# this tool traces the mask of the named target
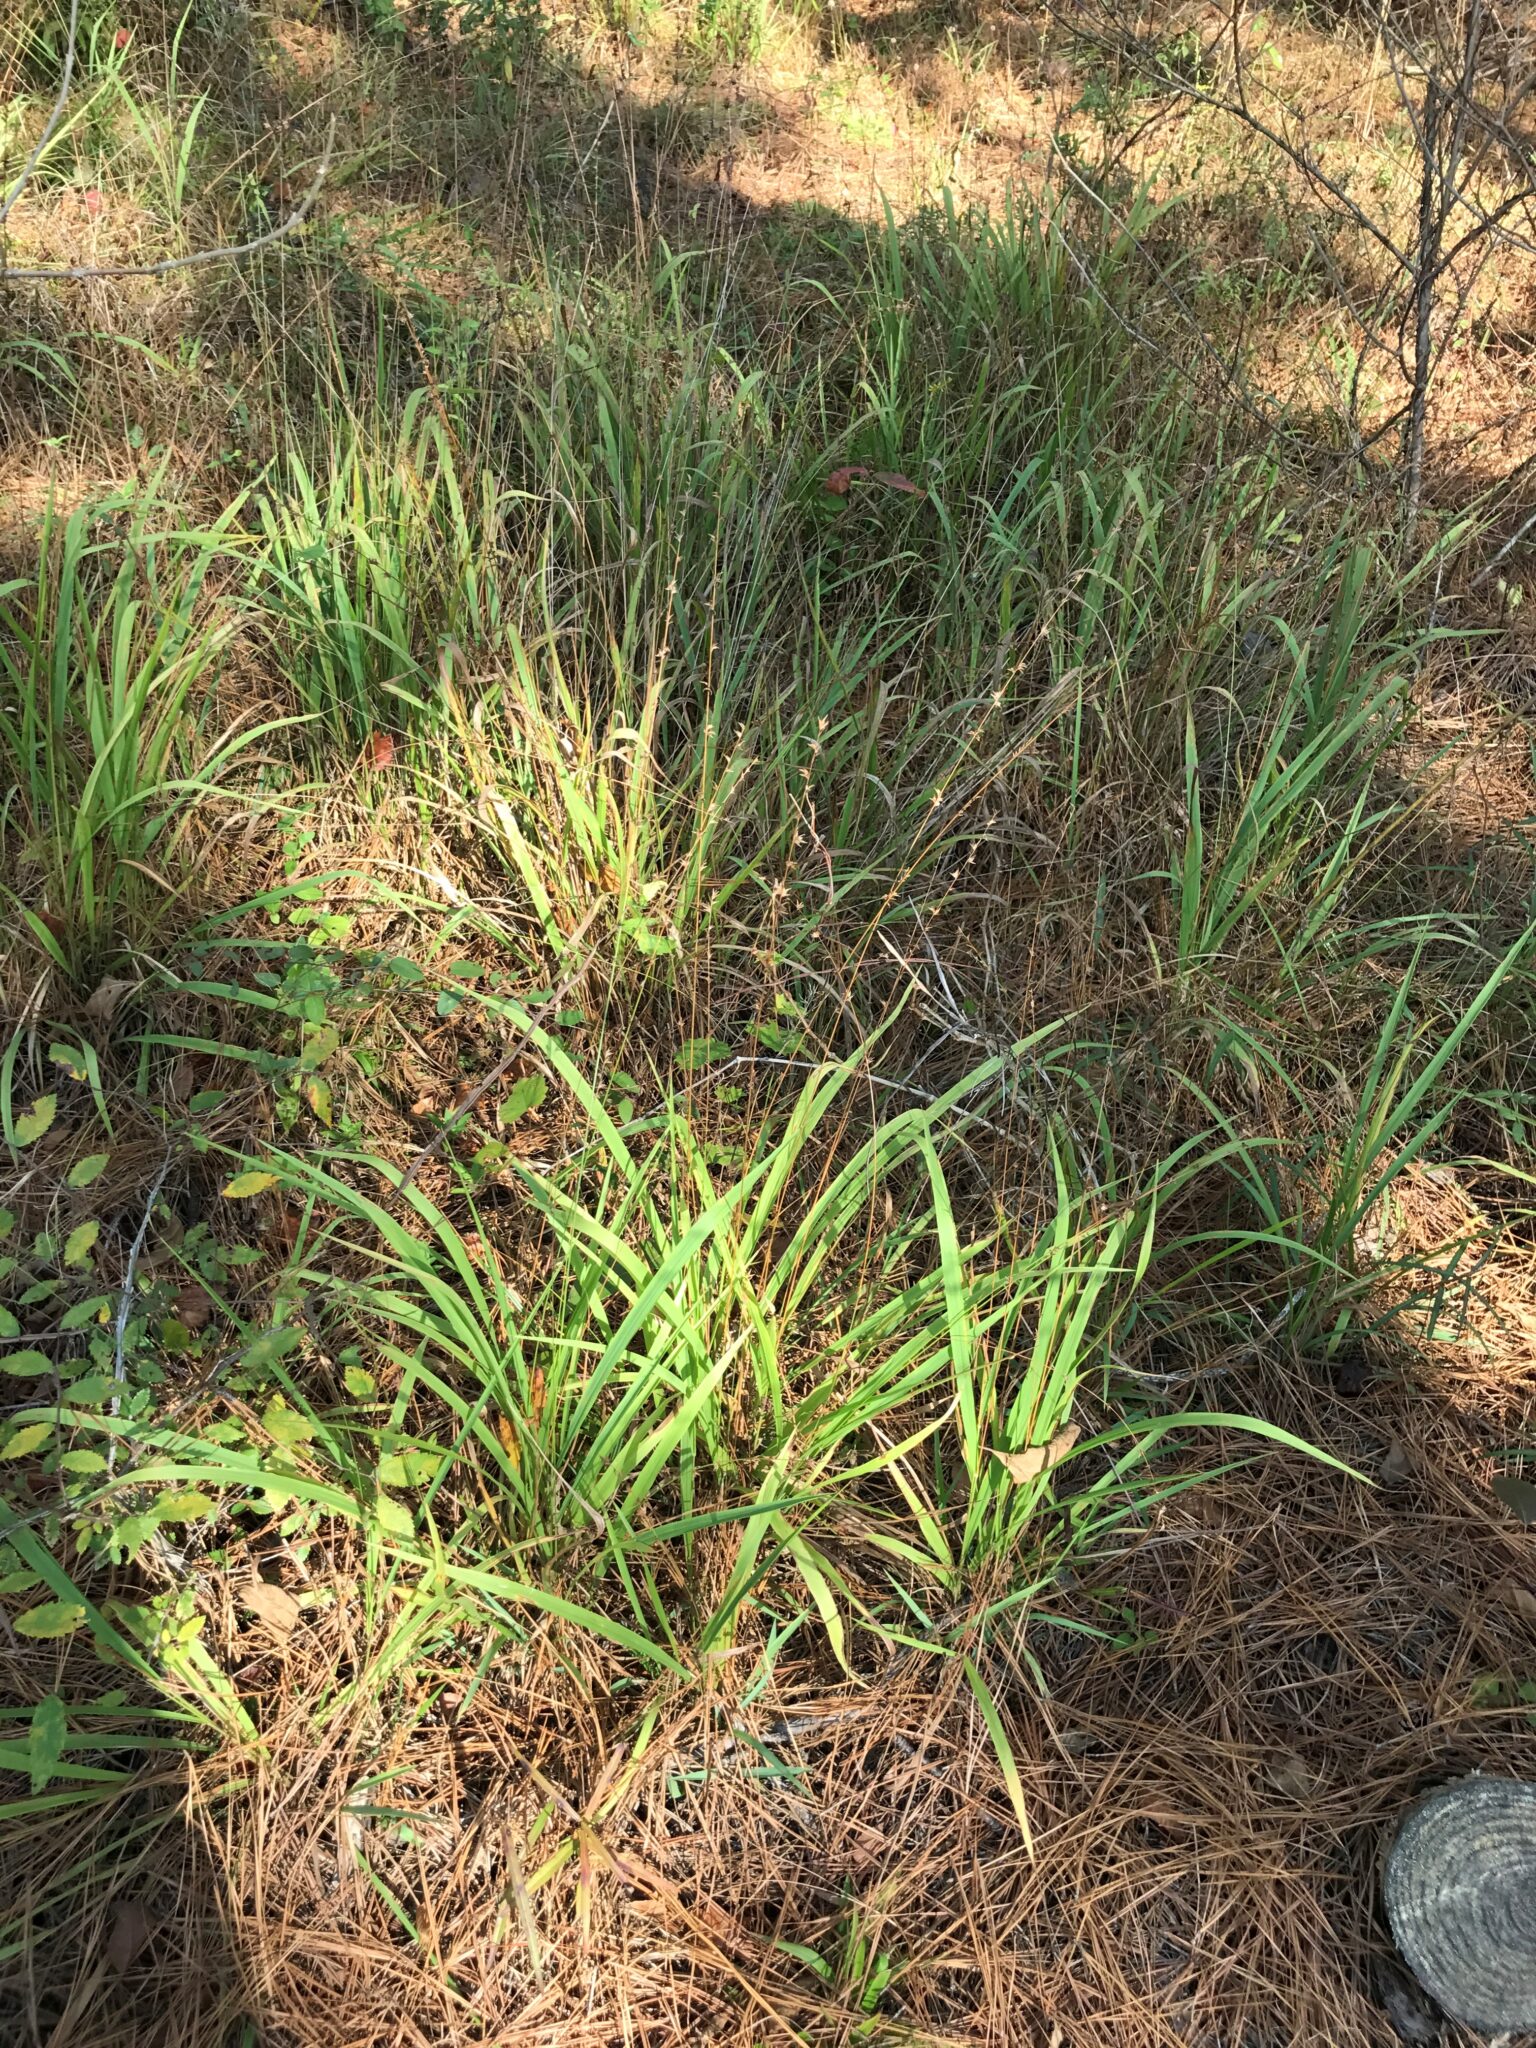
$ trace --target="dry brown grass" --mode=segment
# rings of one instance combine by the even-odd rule
[[[1531,1711],[1497,1689],[1530,1673],[1535,1587],[1528,1540],[1487,1491],[1490,1458],[1530,1416],[1532,1319],[1511,1314],[1481,1356],[1421,1357],[1353,1394],[1295,1381],[1285,1420],[1334,1453],[1385,1479],[1372,1489],[1290,1457],[1269,1457],[1170,1501],[1112,1565],[1036,1604],[983,1660],[1017,1758],[1034,1839],[1026,1846],[959,1662],[901,1659],[850,1687],[814,1664],[782,1662],[772,1691],[743,1708],[726,1667],[704,1694],[650,1696],[655,1732],[637,1749],[642,1701],[612,1692],[607,1662],[556,1628],[467,1685],[471,1646],[424,1655],[380,1686],[353,1559],[283,1568],[293,1592],[318,1585],[327,1600],[284,1637],[225,1598],[217,1648],[263,1725],[262,1747],[148,1774],[127,1804],[149,1831],[129,1852],[124,1809],[35,1833],[8,1858],[9,1904],[64,1860],[99,1853],[108,1865],[87,1908],[38,1937],[9,2003],[13,2037],[69,2048],[199,2048],[230,2037],[290,2048],[459,2043],[853,2042],[1386,2045],[1404,2009],[1377,1903],[1378,1864],[1395,1818],[1421,1786],[1475,1769],[1517,1773],[1536,1763]],[[896,1973],[872,2027],[850,1961],[859,1935]],[[778,1944],[814,1948],[835,1973],[824,1983]],[[1122,1637],[1118,1650],[1066,1630],[1074,1623]],[[357,1686],[367,1711],[336,1703],[337,1684]],[[1050,1683],[1039,1696],[1025,1650]]]
[[[0,1850],[0,1909],[40,1907],[0,1989],[0,2036],[31,2048],[459,2048],[463,2044],[932,2042],[1029,2048],[1361,2048],[1421,2036],[1395,1972],[1377,1904],[1378,1863],[1395,1817],[1422,1785],[1471,1769],[1536,1770],[1531,1706],[1536,1565],[1486,1482],[1536,1405],[1536,1270],[1520,1221],[1480,1272],[1458,1343],[1409,1328],[1330,1378],[1287,1357],[1163,1359],[1219,1378],[1220,1406],[1253,1409],[1381,1481],[1375,1487],[1279,1453],[1165,1502],[1124,1547],[1022,1612],[1013,1637],[972,1642],[1016,1757],[1033,1839],[1022,1837],[992,1740],[956,1657],[862,1666],[851,1684],[825,1653],[780,1656],[772,1685],[741,1699],[744,1657],[692,1688],[644,1687],[576,1632],[552,1624],[478,1671],[479,1643],[425,1642],[402,1664],[394,1631],[403,1624],[353,1550],[270,1551],[262,1568],[308,1605],[292,1631],[253,1618],[233,1577],[197,1579],[210,1642],[260,1729],[259,1743],[186,1760],[151,1759],[128,1791],[85,1812],[33,1818]],[[1041,64],[1034,32],[988,17],[993,55],[974,71],[935,48],[936,37],[874,7],[852,9],[850,26],[898,47],[886,66],[840,54],[833,75],[809,28],[789,29],[745,78],[711,81],[718,104],[688,133],[680,131],[651,224],[667,232],[750,233],[754,209],[810,201],[858,216],[885,190],[911,201],[947,181],[962,200],[998,198],[1072,114],[1077,78]],[[1487,667],[1461,666],[1428,698],[1400,767],[1423,817],[1422,870],[1443,856],[1497,864],[1510,905],[1528,886],[1531,763],[1523,729],[1479,693]],[[997,931],[933,927],[946,959],[970,966],[1001,938],[1016,1021],[1132,1008],[1146,990],[1140,933],[1118,962],[1091,938],[1082,876],[1047,876],[1073,929],[1055,944],[1033,882],[999,880]],[[406,801],[370,784],[365,763],[332,793],[307,861],[419,887],[474,892],[463,845],[435,842]],[[404,1160],[495,1045],[460,1021],[388,1018],[385,1082],[355,1087],[370,1143]],[[449,301],[470,273],[458,231],[446,227],[441,167],[399,160],[329,202],[355,236],[359,272],[383,280],[378,246],[407,227]],[[1367,1253],[1432,1261],[1510,1193],[1415,1169]],[[1521,457],[1528,361],[1495,350],[1449,374],[1434,429],[1446,451],[1496,415],[1515,422],[1482,439],[1504,464]],[[232,825],[199,848],[210,899],[250,892],[284,875],[271,821]],[[347,38],[333,23],[288,20],[277,34],[286,89],[359,88]],[[10,1692],[27,1705],[76,1683],[91,1694],[101,1672],[54,1645],[14,1645]],[[614,99],[617,128],[669,110],[706,88],[636,62]],[[50,487],[48,463],[25,448],[7,459],[13,481],[0,546],[21,552]],[[17,214],[41,253],[77,253],[90,216],[70,197]],[[1265,261],[1262,226],[1234,212],[1213,228],[1205,258]],[[73,448],[58,460],[60,500],[117,473],[100,450]],[[449,188],[491,239],[507,225],[507,185]],[[163,339],[174,310],[114,300],[95,319]],[[1340,45],[1310,30],[1286,31],[1287,59],[1320,78]],[[272,685],[248,649],[222,680],[240,704]],[[128,1188],[151,1141],[131,1127],[113,1169]],[[233,1099],[230,1131],[261,1137],[264,1100]],[[1343,141],[1371,81],[1345,80],[1335,112]],[[243,375],[273,340],[242,334],[230,351]],[[602,118],[601,93],[571,119],[583,150]],[[878,1959],[892,1976],[877,2012],[860,2003]],[[1515,635],[1491,698],[1524,673]],[[240,1078],[200,1060],[198,1086]],[[189,406],[188,447],[214,433]]]

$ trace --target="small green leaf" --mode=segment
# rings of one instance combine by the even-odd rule
[[[46,1788],[61,1757],[68,1734],[67,1718],[63,1702],[57,1694],[51,1694],[34,1707],[29,1729],[28,1758],[32,1794],[36,1795]]]
[[[107,1471],[107,1461],[101,1453],[85,1449],[77,1449],[62,1454],[58,1461],[60,1469],[72,1473],[92,1475]]]
[[[63,1043],[55,1043],[49,1046],[49,1059],[63,1071],[68,1078],[77,1082],[85,1082],[89,1076],[79,1049]]]
[[[111,1375],[94,1372],[71,1383],[63,1390],[63,1404],[72,1408],[88,1408],[100,1406],[110,1398],[119,1385]]]
[[[306,1077],[303,1089],[304,1097],[311,1111],[326,1129],[331,1129],[333,1120],[332,1091],[329,1082],[317,1073]]]
[[[28,1349],[7,1355],[0,1355],[0,1370],[15,1377],[29,1377],[48,1373],[52,1368],[50,1360],[38,1350]]]
[[[548,1083],[544,1075],[535,1073],[524,1077],[512,1086],[498,1111],[498,1122],[505,1127],[540,1107],[548,1095]]]
[[[340,1032],[334,1025],[326,1025],[307,1036],[299,1056],[299,1069],[305,1072],[313,1072],[335,1053],[340,1043]]]
[[[17,1459],[35,1452],[53,1435],[53,1427],[49,1422],[21,1426],[0,1448],[0,1460]]]
[[[110,1155],[105,1152],[86,1156],[76,1163],[67,1176],[67,1185],[73,1190],[83,1189],[95,1181],[109,1163]]]
[[[372,1374],[357,1366],[349,1366],[344,1369],[343,1379],[347,1390],[355,1399],[371,1400],[376,1397],[376,1383]]]
[[[247,1346],[241,1355],[241,1365],[247,1371],[262,1372],[293,1350],[300,1341],[300,1332],[291,1325],[278,1324],[258,1333]]]
[[[380,1461],[377,1474],[378,1484],[383,1487],[419,1487],[429,1484],[445,1463],[444,1454],[439,1451],[416,1449],[385,1456]]]
[[[199,1519],[216,1511],[217,1503],[211,1496],[196,1490],[183,1490],[159,1496],[153,1504],[152,1511],[156,1522],[189,1521]]]
[[[0,1242],[8,1239],[14,1227],[15,1221],[15,1212],[9,1209],[0,1209]]]
[[[56,1117],[58,1099],[56,1094],[48,1094],[34,1100],[29,1111],[15,1120],[15,1141],[18,1148],[29,1146],[50,1129]]]
[[[1536,1484],[1516,1474],[1502,1474],[1492,1479],[1492,1489],[1500,1501],[1526,1525],[1536,1524]]]
[[[274,1172],[252,1169],[237,1175],[226,1184],[221,1192],[225,1199],[245,1199],[264,1192],[278,1184],[278,1177]]]
[[[447,1018],[456,1012],[462,1005],[463,997],[445,989],[439,993],[436,1002],[436,1013],[439,1018]]]
[[[57,1600],[44,1603],[15,1618],[13,1626],[17,1634],[35,1639],[55,1639],[72,1633],[85,1619],[85,1608],[82,1603]]]
[[[733,1048],[714,1038],[695,1038],[684,1042],[675,1056],[675,1064],[684,1072],[695,1072],[730,1057]]]
[[[377,1497],[376,1510],[380,1527],[388,1533],[408,1537],[413,1533],[413,1517],[405,1505],[386,1494],[381,1494]]]
[[[308,1442],[314,1434],[314,1424],[306,1417],[294,1409],[280,1396],[274,1396],[267,1404],[261,1415],[262,1425],[273,1439],[281,1445],[290,1446]]]
[[[71,1230],[63,1254],[65,1266],[72,1267],[86,1264],[98,1238],[100,1227],[99,1220],[92,1218]]]
[[[20,1325],[14,1314],[7,1308],[0,1306],[0,1339],[13,1339],[20,1335]]]
[[[62,1331],[68,1332],[77,1330],[102,1317],[111,1305],[111,1296],[97,1295],[72,1306],[61,1316],[59,1326]]]
[[[206,1113],[218,1107],[226,1100],[229,1090],[208,1090],[194,1093],[188,1103],[188,1109],[191,1114],[198,1115]]]

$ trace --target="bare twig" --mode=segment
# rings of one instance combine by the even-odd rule
[[[30,179],[58,127],[66,108],[74,71],[80,0],[72,0],[60,85],[55,102],[38,141],[23,166],[19,176],[0,206],[0,229],[5,222]]]
[[[285,220],[244,243],[195,252],[143,265],[85,265],[62,267],[8,268],[0,258],[0,284],[23,282],[61,282],[111,278],[154,277],[197,266],[242,259],[296,231],[313,208],[327,176],[331,164],[335,130],[334,116],[329,126],[320,165],[308,190]]]

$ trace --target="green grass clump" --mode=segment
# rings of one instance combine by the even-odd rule
[[[1372,1261],[1361,1235],[1408,1170],[1479,1153],[1501,1118],[1522,1161],[1531,939],[1525,898],[1475,874],[1454,888],[1403,747],[1458,532],[1413,555],[1367,501],[1321,510],[1286,457],[1213,414],[1135,338],[1138,240],[1168,222],[1144,199],[1108,228],[1049,196],[974,216],[946,202],[907,221],[783,223],[695,248],[542,222],[481,311],[379,282],[336,226],[243,275],[229,349],[271,438],[238,490],[205,473],[172,503],[166,472],[45,523],[33,563],[0,586],[0,823],[12,1025],[0,1063],[4,1148],[0,1594],[16,1636],[66,1661],[0,1747],[31,1787],[12,1817],[119,1799],[119,1708],[159,1743],[260,1755],[273,1727],[208,1623],[253,1555],[350,1560],[371,1657],[319,1687],[314,1727],[395,1711],[406,1673],[451,1668],[471,1697],[492,1658],[523,1657],[654,1721],[662,1697],[764,1689],[787,1645],[862,1681],[902,1654],[961,1670],[1022,1819],[999,1647],[1045,1677],[1015,1631],[1071,1562],[1097,1642],[1121,1636],[1108,1562],[1180,1492],[1260,1448],[1305,1452],[1289,1386],[1454,1315],[1443,1260]],[[174,222],[193,206],[191,144],[157,158],[142,133]],[[715,11],[698,31],[725,62],[748,58],[762,27]],[[1202,1381],[1263,1353],[1282,1363],[1207,1403]],[[95,1699],[93,1658],[136,1691]],[[548,1857],[586,1857],[581,1820]]]

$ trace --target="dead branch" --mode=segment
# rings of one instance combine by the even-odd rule
[[[198,251],[145,264],[94,264],[14,268],[5,261],[4,237],[0,235],[0,284],[83,281],[113,278],[155,277],[194,267],[240,260],[294,233],[302,225],[316,203],[331,166],[336,127],[334,116],[329,124],[319,166],[306,192],[285,219],[247,241]],[[72,0],[59,90],[42,132],[8,193],[0,204],[0,231],[24,192],[65,113],[74,72],[81,0]]]

